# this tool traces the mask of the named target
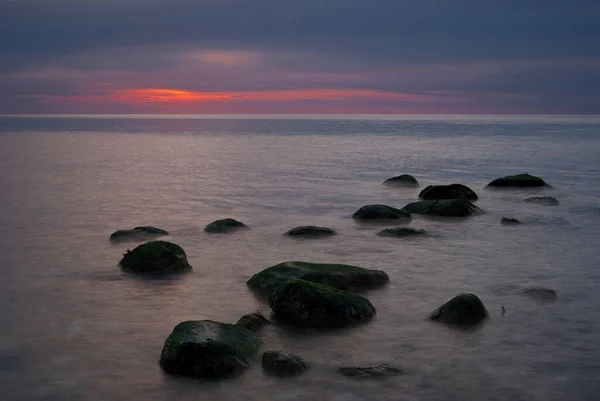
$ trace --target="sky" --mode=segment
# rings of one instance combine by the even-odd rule
[[[600,114],[600,0],[122,0],[0,0],[0,114],[98,113],[223,114],[279,113],[340,114]]]

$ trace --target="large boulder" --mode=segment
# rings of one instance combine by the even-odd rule
[[[184,251],[179,245],[166,241],[151,241],[138,246],[132,250],[127,250],[119,264],[124,271],[139,274],[170,274],[187,272],[192,270],[192,266],[188,262],[187,257]]]
[[[376,314],[376,310],[369,300],[361,295],[353,294],[324,285],[303,280],[295,279],[284,282],[269,296],[269,303],[277,319],[302,327],[340,327],[367,322]]]
[[[248,227],[243,223],[231,218],[217,220],[207,225],[204,229],[205,232],[210,233],[229,233],[238,229]]]
[[[166,373],[177,375],[204,377],[218,377],[234,373],[248,365],[248,359],[257,352],[262,342],[250,330],[238,325],[222,323],[208,320],[200,321],[186,321],[177,325],[166,340],[160,358],[160,365]]]
[[[463,199],[446,199],[444,200],[424,200],[410,203],[403,208],[405,210],[411,213],[450,217],[464,217],[479,213],[482,213],[482,210],[467,200]]]
[[[308,238],[314,238],[327,237],[337,235],[336,231],[332,229],[326,227],[312,226],[299,226],[287,231],[284,235],[291,237]]]
[[[429,315],[431,320],[451,325],[468,326],[472,326],[481,323],[489,316],[487,310],[481,300],[475,294],[460,294],[441,306]]]
[[[412,219],[410,213],[404,210],[385,205],[377,204],[370,204],[362,207],[353,214],[352,217],[357,220],[387,220],[408,219]]]
[[[378,233],[379,236],[396,237],[406,237],[419,236],[426,235],[426,231],[422,229],[417,229],[405,227],[394,227],[392,228],[388,228],[383,230]]]
[[[403,175],[396,176],[388,179],[383,182],[383,185],[394,187],[418,187],[419,185],[418,181],[412,176],[407,174],[401,174]]]
[[[523,173],[525,174],[520,174],[498,178],[490,182],[487,186],[492,187],[511,187],[515,188],[530,187],[538,187],[549,186],[542,178],[528,174],[529,173]]]
[[[389,283],[389,276],[384,271],[361,268],[357,266],[341,264],[315,263],[296,261],[288,261],[269,267],[258,273],[248,280],[247,285],[251,288],[264,295],[269,295],[280,285],[287,280],[296,279],[300,279],[326,285],[339,289],[349,290],[356,289],[360,290],[377,288]]]
[[[375,365],[358,366],[342,367],[338,368],[338,372],[345,376],[352,378],[360,379],[375,378],[382,378],[386,377],[395,376],[404,373],[400,369],[396,367],[386,363],[373,364]]]
[[[309,367],[308,365],[301,357],[281,351],[267,351],[263,353],[262,360],[262,366],[265,371],[272,375],[281,376],[288,376],[297,375],[306,371]]]
[[[527,203],[531,203],[546,206],[554,206],[559,205],[559,201],[556,198],[552,197],[540,197],[536,196],[534,197],[530,197],[524,200]]]
[[[454,183],[456,184],[444,185],[430,185],[423,189],[419,194],[419,198],[426,200],[457,199],[476,200],[478,199],[477,194],[470,188],[462,184]]]
[[[241,317],[236,324],[245,327],[253,332],[257,332],[262,326],[272,323],[260,313],[256,312],[254,313],[248,314]]]
[[[131,229],[126,229],[118,230],[111,234],[109,241],[116,242],[134,241],[141,240],[147,240],[151,238],[168,235],[169,233],[165,230],[150,226],[142,226]]]

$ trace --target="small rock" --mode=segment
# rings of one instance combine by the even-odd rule
[[[517,219],[513,218],[507,218],[503,217],[501,221],[502,224],[507,224],[509,225],[514,224],[518,224],[522,223]]]
[[[419,185],[418,181],[412,176],[407,174],[404,174],[390,178],[383,182],[383,185],[394,187],[418,187]]]
[[[475,294],[460,294],[441,306],[429,315],[429,319],[452,325],[469,326],[479,324],[488,318],[488,313],[482,301]]]
[[[542,178],[531,175],[527,173],[515,175],[502,177],[494,180],[486,186],[493,187],[511,187],[515,188],[526,187],[536,187],[549,186]]]
[[[140,226],[132,229],[120,230],[113,233],[109,238],[110,241],[115,242],[119,242],[141,240],[146,240],[155,237],[164,236],[170,234],[166,231],[155,227],[149,226]]]
[[[441,200],[424,200],[410,203],[402,209],[411,213],[447,217],[464,217],[476,214],[483,213],[481,209],[465,199],[445,199]]]
[[[426,231],[422,229],[418,229],[403,227],[396,227],[392,228],[388,228],[383,230],[378,233],[379,236],[398,237],[418,236],[425,235]]]
[[[534,300],[539,301],[549,302],[557,300],[558,296],[555,290],[544,288],[527,288],[520,291],[520,293]]]
[[[185,251],[178,245],[167,241],[151,241],[135,247],[132,251],[128,250],[119,264],[124,271],[139,274],[173,274],[191,271],[192,267],[188,262]]]
[[[419,198],[426,200],[456,199],[477,200],[478,196],[472,189],[462,184],[456,184],[444,185],[429,185],[419,193]]]
[[[256,312],[254,313],[248,314],[241,317],[236,324],[245,327],[253,332],[257,332],[262,326],[272,323],[260,313]]]
[[[384,220],[389,219],[393,220],[400,219],[411,219],[411,214],[407,211],[385,205],[377,204],[370,204],[362,207],[353,214],[352,218],[359,220]]]
[[[359,367],[342,367],[338,368],[338,372],[345,376],[353,378],[363,379],[368,378],[382,378],[391,376],[395,376],[403,373],[401,370],[391,365],[384,363],[379,364],[370,365]]]
[[[231,218],[227,218],[225,219],[217,220],[207,225],[204,229],[205,232],[210,233],[228,233],[238,229],[248,227],[243,223]]]
[[[337,235],[337,232],[332,229],[326,227],[312,226],[300,226],[287,231],[284,235],[292,237],[315,238],[323,237],[327,237]]]
[[[267,351],[263,353],[262,360],[262,366],[264,370],[273,375],[282,376],[291,376],[300,374],[308,370],[309,366],[301,357],[281,351]]]
[[[532,203],[547,206],[552,206],[559,205],[559,201],[556,198],[552,197],[539,197],[535,196],[537,197],[531,197],[524,200],[524,201],[528,203]]]

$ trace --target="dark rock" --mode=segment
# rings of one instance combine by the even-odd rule
[[[450,217],[465,217],[475,214],[482,213],[482,210],[467,200],[463,199],[448,199],[446,200],[424,200],[410,203],[403,208],[405,210],[411,213],[420,214],[441,216]]]
[[[407,174],[404,174],[390,178],[383,182],[383,185],[394,187],[418,187],[419,185],[418,181],[412,176]]]
[[[376,204],[370,204],[362,207],[353,214],[352,218],[359,220],[375,220],[398,219],[411,219],[410,213],[404,210],[392,207],[386,205]]]
[[[272,323],[260,313],[257,312],[255,313],[248,314],[241,317],[236,324],[245,327],[253,332],[257,332],[262,326]]]
[[[340,367],[338,370],[341,374],[348,377],[361,379],[372,378],[382,378],[386,377],[395,376],[403,373],[401,370],[391,365],[384,363],[379,364],[370,365],[359,367]]]
[[[300,279],[326,285],[340,289],[371,289],[381,287],[389,282],[389,277],[385,272],[378,270],[367,269],[356,266],[341,264],[313,263],[297,261],[289,261],[267,268],[253,276],[247,283],[249,287],[264,295],[269,295],[280,285],[284,282],[291,279]]]
[[[185,252],[181,247],[173,243],[165,241],[151,241],[138,246],[131,251],[128,249],[123,258],[119,263],[122,269],[128,272],[139,274],[170,274],[187,272],[192,270],[192,266],[188,262]]]
[[[518,219],[512,218],[507,218],[503,217],[501,221],[502,224],[512,225],[516,224],[520,224],[521,223]]]
[[[314,238],[325,237],[337,235],[336,231],[332,229],[326,227],[312,226],[300,226],[287,231],[284,235],[293,237]]]
[[[324,285],[297,279],[284,282],[269,296],[269,303],[277,319],[304,327],[342,327],[369,321],[376,313],[376,309],[367,298],[360,295],[353,294]]]
[[[388,228],[383,230],[378,233],[379,236],[399,237],[418,236],[425,235],[426,231],[421,229],[417,229],[404,227],[396,227],[392,228]]]
[[[559,205],[559,201],[556,198],[552,197],[539,197],[535,196],[537,197],[531,197],[524,200],[524,201],[528,203],[532,203],[547,206],[552,206]]]
[[[477,194],[472,190],[466,186],[461,184],[452,184],[448,185],[429,185],[419,193],[419,198],[426,200],[458,199],[477,200],[478,198]]]
[[[441,306],[433,312],[429,317],[432,320],[451,325],[470,326],[483,322],[488,317],[488,313],[482,301],[475,294],[460,294]]]
[[[558,297],[558,296],[555,290],[544,288],[527,288],[520,291],[520,293],[534,300],[539,301],[547,302],[551,301],[555,301]]]
[[[218,220],[207,225],[204,229],[205,232],[210,233],[228,233],[238,229],[248,227],[244,223],[230,218]]]
[[[267,351],[263,353],[262,360],[262,366],[264,370],[273,375],[280,376],[290,376],[299,374],[305,372],[309,367],[308,365],[301,357],[281,351]]]
[[[515,188],[526,187],[536,187],[549,186],[542,178],[531,175],[527,173],[515,175],[502,177],[494,180],[486,186],[493,187],[511,187]]]
[[[165,372],[170,374],[201,377],[218,377],[231,374],[248,366],[248,358],[257,352],[261,344],[260,340],[249,330],[241,326],[206,320],[201,321],[188,321],[178,324],[165,342],[160,359],[160,365]]]
[[[110,236],[109,240],[113,242],[135,241],[138,240],[146,240],[153,237],[165,236],[169,234],[167,231],[154,227],[150,226],[142,226],[131,229],[123,230],[119,230],[115,232]]]

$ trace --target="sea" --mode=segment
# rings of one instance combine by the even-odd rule
[[[191,400],[360,401],[596,401],[600,395],[600,116],[323,116],[305,115],[169,116],[89,115],[67,116],[0,116],[0,401],[74,400],[141,401]],[[165,375],[158,364],[162,346],[175,325],[183,321],[207,319],[233,323],[244,314],[260,310],[269,318],[272,310],[251,292],[245,283],[254,273],[281,262],[294,260],[351,264],[388,272],[390,285],[365,294],[377,309],[377,316],[367,324],[339,330],[295,329],[275,323],[261,330],[262,350],[282,350],[304,357],[311,369],[298,377],[271,377],[262,370],[259,353],[245,372],[227,379],[207,380]],[[350,216],[360,207],[372,203],[401,207],[417,199],[420,190],[429,184],[465,183],[480,196],[475,203],[486,213],[461,219],[414,216],[408,227],[427,230],[428,235],[415,238],[384,238],[376,233],[388,225],[356,223]],[[144,279],[124,273],[117,265],[124,252],[140,243],[110,243],[111,232],[148,224],[170,231],[166,239],[183,246],[194,272],[169,279]],[[474,293],[484,302],[491,318],[475,330],[458,330],[427,320],[429,312],[460,293]],[[525,172],[542,177],[552,186],[543,189],[489,190],[485,185],[497,177]],[[376,380],[347,378],[337,372],[338,367],[388,363],[402,369],[402,375]],[[300,224],[333,227],[339,235],[327,239],[299,240],[281,235]],[[251,228],[222,236],[203,232],[205,224],[228,216],[244,222]],[[412,174],[421,188],[388,188],[381,182],[398,174]],[[548,288],[557,292],[556,300],[533,299],[522,294],[523,288]],[[552,196],[560,201],[557,207],[523,202],[529,196]],[[502,217],[518,218],[522,225],[501,225]]]

